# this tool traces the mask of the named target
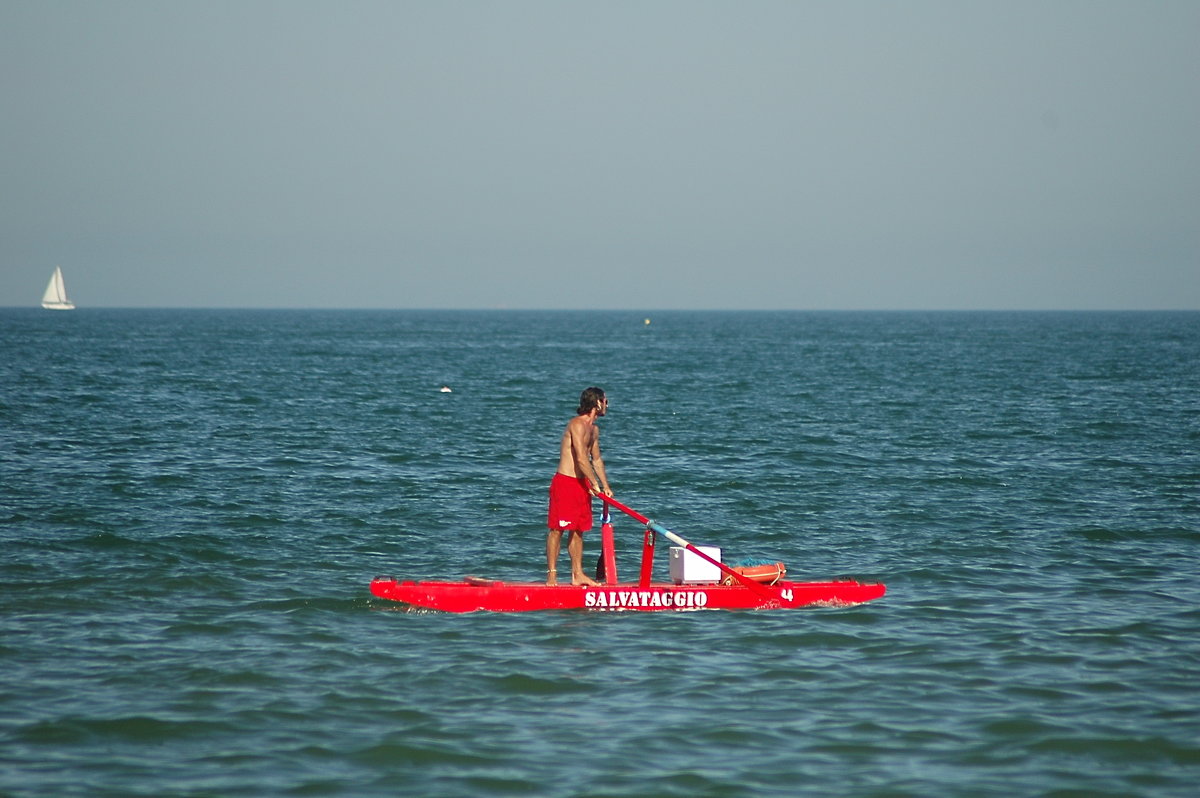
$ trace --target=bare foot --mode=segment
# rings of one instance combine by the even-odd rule
[[[586,575],[587,574],[580,574],[573,574],[572,581],[572,585],[577,586],[598,586],[599,583]]]
[[[548,577],[546,583],[549,586],[553,586],[557,585],[556,570],[552,569],[547,571]]]

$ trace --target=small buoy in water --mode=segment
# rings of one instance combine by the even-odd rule
[[[645,318],[644,320],[644,324],[646,325],[650,325],[651,323],[651,319],[649,318]]]
[[[444,385],[440,388],[440,392],[445,393],[451,393],[452,391],[450,387],[445,385]]]

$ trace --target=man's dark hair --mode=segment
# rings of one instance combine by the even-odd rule
[[[581,393],[579,406],[577,412],[580,416],[589,412],[594,408],[599,407],[605,397],[604,391],[598,387],[588,387]]]

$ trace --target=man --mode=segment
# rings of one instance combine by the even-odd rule
[[[599,445],[599,430],[595,423],[596,419],[607,414],[607,400],[602,389],[590,386],[582,392],[576,416],[568,422],[560,443],[560,461],[549,490],[548,534],[546,548],[548,569],[547,585],[558,584],[556,567],[563,531],[569,532],[568,549],[571,565],[571,585],[593,585],[598,584],[583,572],[583,533],[593,528],[591,496],[602,493],[609,497],[613,495],[607,481]]]

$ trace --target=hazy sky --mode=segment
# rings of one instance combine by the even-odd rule
[[[163,2],[0,0],[0,306],[35,306],[55,264],[62,264],[71,297],[81,308],[107,306],[924,309],[1027,308],[1200,308],[1200,1],[790,2],[352,2]]]

